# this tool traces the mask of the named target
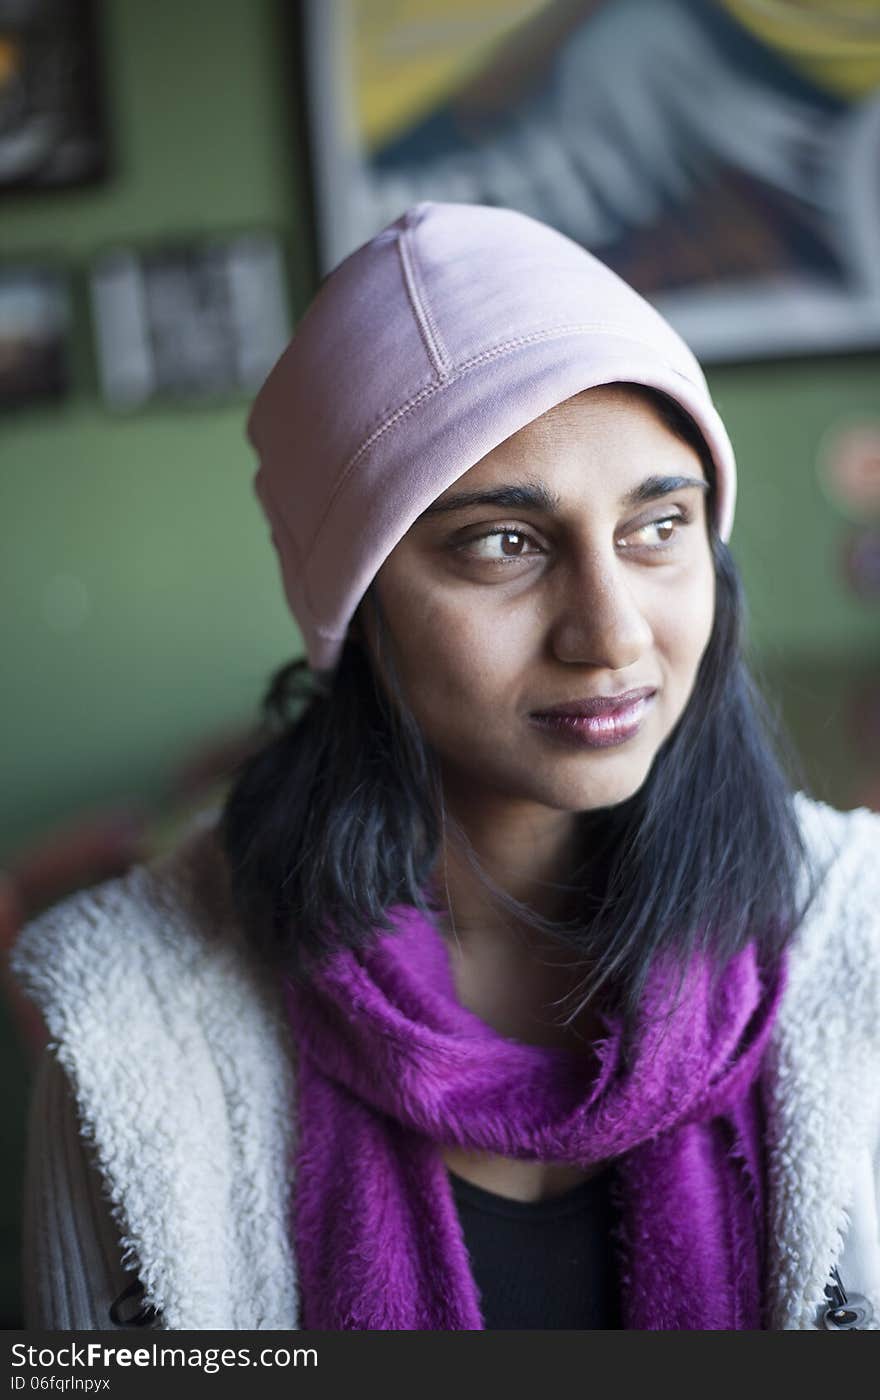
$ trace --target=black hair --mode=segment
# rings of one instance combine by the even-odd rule
[[[577,915],[565,922],[546,920],[483,877],[499,906],[583,958],[588,971],[573,995],[568,1021],[593,1002],[622,1013],[626,1029],[632,1029],[652,962],[659,953],[673,953],[683,977],[695,949],[710,952],[717,973],[753,939],[763,968],[772,969],[802,920],[816,887],[799,883],[808,873],[807,852],[791,797],[807,783],[776,706],[768,701],[744,655],[747,607],[736,563],[715,527],[716,472],[701,431],[676,402],[651,388],[627,384],[625,389],[649,402],[664,422],[699,454],[709,485],[706,514],[717,589],[713,627],[684,713],[658,751],[641,789],[621,804],[580,814],[583,860],[572,880]],[[321,960],[338,948],[363,946],[388,927],[387,910],[402,903],[432,915],[444,906],[431,879],[444,840],[457,839],[479,871],[479,863],[460,827],[447,820],[436,758],[410,712],[397,678],[386,626],[372,586],[365,595],[333,673],[313,673],[301,658],[274,673],[263,702],[261,744],[240,769],[225,803],[220,825],[238,914],[259,953],[291,977],[306,979]],[[381,686],[366,646],[352,633],[371,610],[386,684]]]

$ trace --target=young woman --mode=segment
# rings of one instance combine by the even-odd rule
[[[533,219],[501,208],[419,203],[348,258],[328,277],[253,406],[249,433],[261,461],[256,481],[307,655],[277,673],[266,696],[266,739],[240,771],[221,812],[208,812],[172,855],[57,906],[22,934],[12,962],[52,1033],[32,1107],[26,1233],[29,1326],[453,1330],[490,1328],[801,1329],[879,1326],[880,816],[837,812],[799,790],[743,657],[744,603],[729,548],[737,483],[732,448],[692,353],[654,310],[588,252]]]

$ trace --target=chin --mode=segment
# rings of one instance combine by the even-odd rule
[[[628,771],[598,773],[585,775],[581,773],[572,782],[549,786],[538,800],[557,810],[574,812],[595,810],[620,805],[635,796],[645,783],[651,768],[650,764],[629,765]]]

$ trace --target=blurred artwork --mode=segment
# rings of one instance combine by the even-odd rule
[[[255,391],[291,336],[283,256],[279,241],[269,233],[248,233],[230,237],[213,237],[170,243],[148,250],[121,247],[106,251],[94,261],[90,285],[102,392],[108,407],[129,410],[157,400],[196,401]]]
[[[880,345],[880,3],[867,0],[310,0],[303,11],[321,273],[416,201],[430,199],[510,206],[542,219],[592,251],[656,304],[706,362],[870,348]]]
[[[71,314],[68,281],[65,273],[50,265],[23,263],[0,263],[0,411],[65,399],[69,389],[69,335]]]
[[[851,591],[864,602],[880,604],[880,528],[850,528],[842,538],[842,567],[845,580]]]
[[[0,191],[80,185],[103,178],[107,167],[107,148],[97,50],[97,12],[95,0],[0,0]]]
[[[817,466],[819,480],[827,498],[838,512],[856,521],[880,521],[880,420],[836,425],[826,433],[818,451]]]

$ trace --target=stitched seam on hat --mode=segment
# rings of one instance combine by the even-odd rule
[[[614,327],[602,322],[587,322],[558,327],[504,341],[457,367],[454,374],[443,380],[425,387],[383,420],[355,451],[344,466],[315,528],[311,544],[302,564],[306,571],[317,546],[326,521],[337,496],[360,457],[388,430],[426,398],[450,386],[472,368],[504,353],[530,343],[600,329],[618,339],[650,349],[656,356],[656,346],[639,338],[623,334]],[[663,358],[660,363],[688,383],[694,382]],[[309,604],[314,614],[314,605],[309,595]],[[308,582],[304,580],[304,587],[308,595]]]
[[[429,384],[396,408],[387,412],[387,416],[379,416],[374,429],[367,429],[368,435],[354,452],[344,468],[342,477],[336,485],[341,485],[344,477],[362,453],[369,449],[375,440],[398,421],[401,415],[409,411],[430,394],[453,383],[464,373],[479,364],[527,344],[587,331],[602,330],[616,338],[645,347],[656,355],[656,349],[652,343],[630,335],[626,335],[607,323],[599,322],[586,322],[560,326],[503,341],[470,360],[462,362],[443,382]],[[666,360],[662,360],[663,364],[680,377],[693,384],[693,380]]]
[[[493,358],[509,349],[526,344],[557,337],[561,338],[584,331],[602,330],[616,338],[649,348],[656,356],[656,347],[650,342],[621,332],[611,325],[599,322],[575,323],[569,326],[562,326],[505,341],[461,364],[456,367],[455,377],[477,365]],[[689,378],[667,361],[659,356],[665,366],[683,378]]]
[[[450,360],[431,312],[418,269],[414,243],[405,230],[398,239],[398,249],[405,281],[413,313],[417,321],[426,350],[436,373],[443,379],[449,374]]]
[[[445,380],[429,384],[395,408],[383,408],[373,419],[374,426],[367,425],[364,431],[367,435],[346,464],[338,484],[341,485],[345,475],[361,454],[368,449],[377,438],[397,421],[400,415],[415,406],[427,395],[456,381],[461,374],[478,364],[526,344],[587,331],[602,330],[618,339],[643,346],[656,354],[653,344],[642,339],[624,334],[607,323],[601,322],[565,324],[500,342],[478,356],[455,367]],[[664,364],[680,377],[691,383],[696,383],[664,359]]]

